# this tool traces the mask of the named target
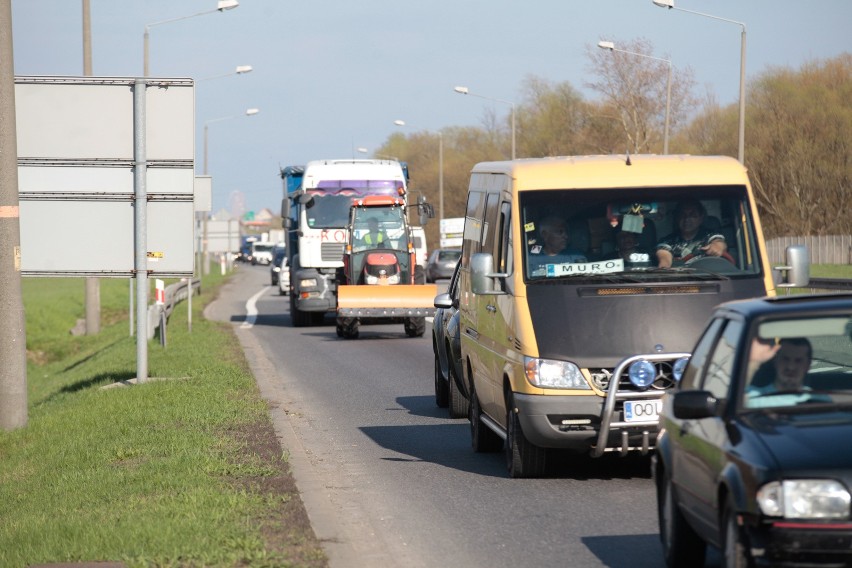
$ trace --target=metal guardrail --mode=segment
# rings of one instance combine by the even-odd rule
[[[815,278],[811,277],[807,288],[825,290],[833,290],[852,291],[852,279],[828,278]]]
[[[189,295],[190,285],[193,294],[200,294],[201,288],[201,282],[200,278],[193,278],[191,283],[184,279],[169,285],[165,287],[165,294],[164,303],[162,306],[155,304],[150,305],[147,312],[148,322],[148,340],[152,340],[158,327],[159,328],[161,320],[167,321],[171,314],[174,308],[179,302],[187,299]],[[162,313],[165,318],[160,318]]]

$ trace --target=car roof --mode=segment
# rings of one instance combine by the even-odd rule
[[[852,312],[852,294],[799,294],[784,296],[766,297],[744,300],[730,301],[717,306],[716,312],[733,312],[741,315],[746,318],[752,318],[767,315],[777,316],[787,314],[793,314],[813,312]]]

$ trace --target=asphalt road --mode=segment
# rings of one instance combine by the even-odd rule
[[[569,458],[560,460],[550,478],[512,480],[506,476],[503,454],[474,454],[470,448],[469,422],[464,419],[451,419],[434,401],[431,329],[421,338],[408,338],[400,325],[362,326],[359,340],[338,339],[331,317],[320,327],[293,328],[290,324],[288,299],[270,285],[268,268],[241,265],[216,302],[207,308],[206,317],[233,322],[264,397],[270,401],[275,426],[291,464],[317,536],[324,541],[332,566],[487,567],[549,566],[650,568],[664,566],[657,530],[655,496],[647,458]],[[708,565],[718,565],[718,554],[708,552]]]

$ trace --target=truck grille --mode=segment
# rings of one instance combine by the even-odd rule
[[[321,260],[325,262],[338,262],[342,261],[344,252],[344,243],[321,243]]]

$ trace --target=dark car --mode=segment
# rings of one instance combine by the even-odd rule
[[[799,295],[724,303],[717,307],[684,368],[678,387],[665,397],[660,418],[660,433],[653,463],[662,544],[668,566],[703,566],[706,543],[721,549],[724,566],[852,566],[852,516],[850,510],[852,487],[852,294],[811,296]]]
[[[279,275],[282,268],[283,261],[286,256],[286,248],[277,246],[273,250],[273,257],[270,266],[271,285],[276,287],[279,283]]]
[[[458,263],[452,275],[447,292],[437,295],[434,302],[436,309],[432,326],[432,342],[435,361],[435,369],[434,376],[436,403],[439,407],[448,408],[450,417],[459,418],[468,416],[469,404],[467,390],[462,380],[461,367],[459,317],[459,289],[458,284],[459,272]]]
[[[426,277],[428,282],[434,282],[439,279],[446,279],[451,277],[456,266],[461,256],[461,249],[435,249],[430,255],[426,265]]]

